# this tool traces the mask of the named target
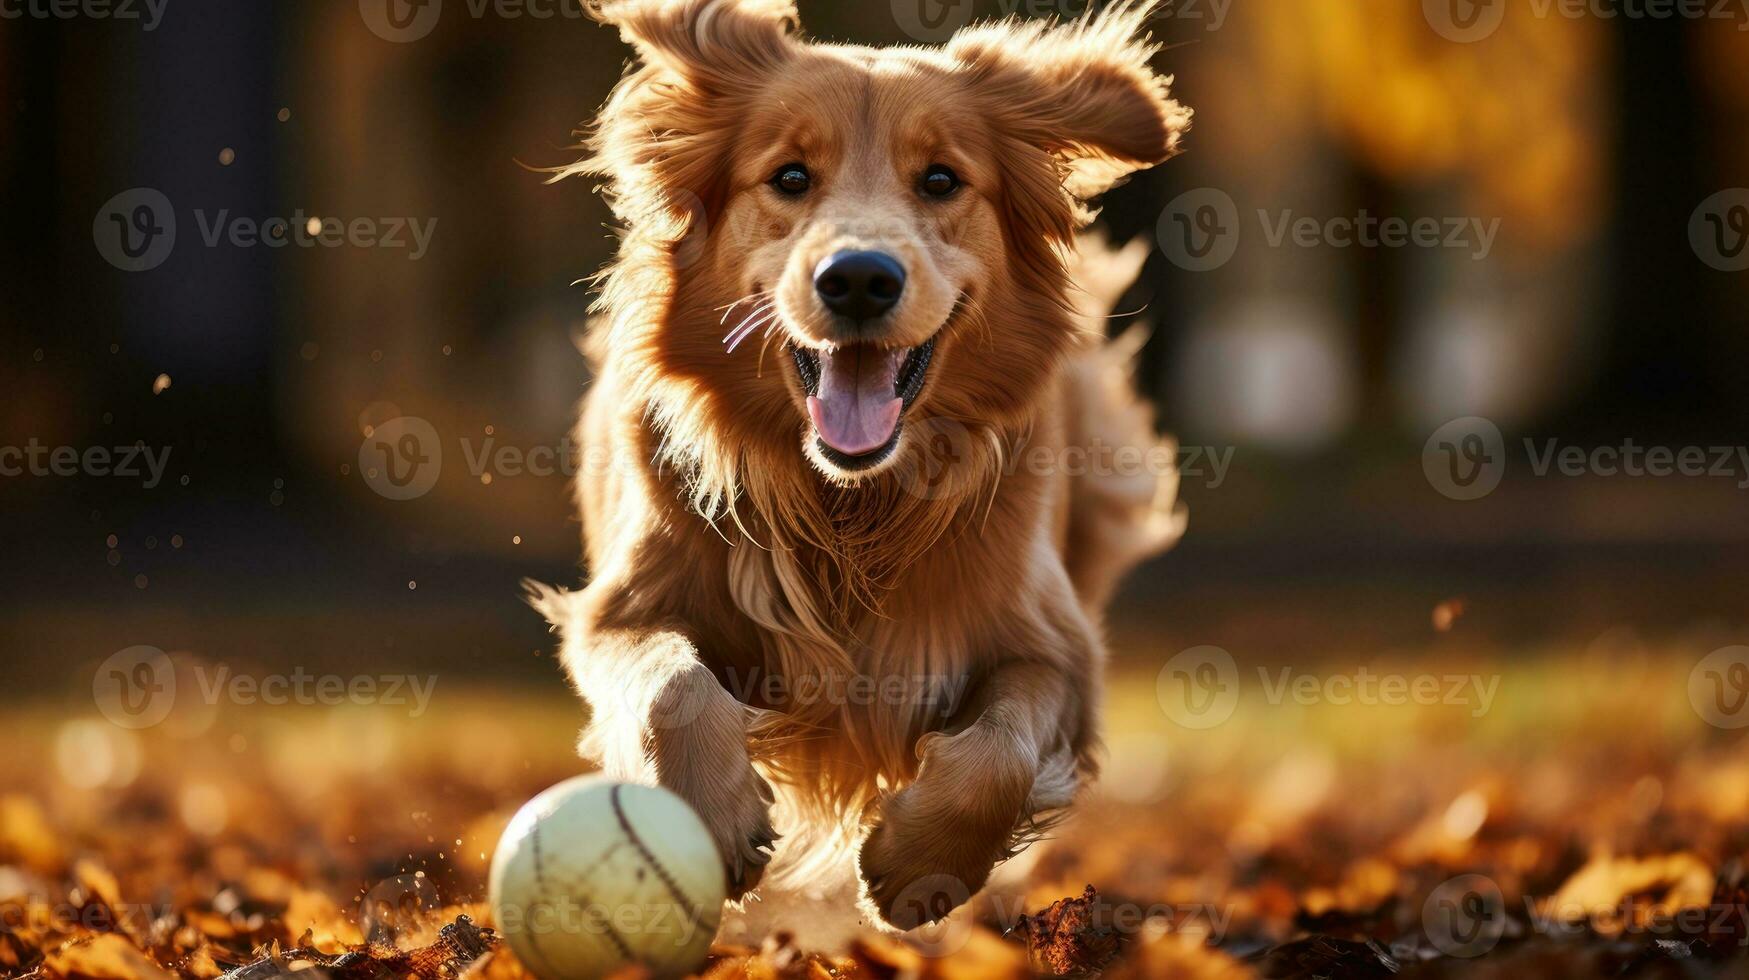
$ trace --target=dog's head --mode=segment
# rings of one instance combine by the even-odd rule
[[[1155,48],[1137,36],[1157,2],[1119,2],[1098,16],[1068,25],[1012,21],[967,28],[941,48],[873,49],[800,40],[792,0],[610,0],[590,8],[598,19],[618,27],[641,59],[605,106],[583,171],[609,176],[615,210],[669,278],[661,336],[649,344],[664,371],[715,397],[714,413],[744,438],[774,432],[832,481],[852,485],[884,469],[905,452],[908,423],[935,416],[969,426],[1005,426],[1024,420],[1073,335],[1063,258],[1086,215],[1083,202],[1127,174],[1170,157],[1190,118],[1149,64]]]

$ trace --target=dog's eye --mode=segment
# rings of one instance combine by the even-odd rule
[[[930,167],[922,178],[921,186],[924,193],[934,197],[948,197],[960,187],[960,180],[953,170],[943,165],[936,164]]]
[[[770,181],[771,185],[782,193],[789,195],[799,195],[806,192],[811,187],[811,177],[806,167],[798,163],[790,163],[780,168]]]

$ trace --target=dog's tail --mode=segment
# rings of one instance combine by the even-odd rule
[[[1153,407],[1134,389],[1134,360],[1148,336],[1145,328],[1137,325],[1113,341],[1093,340],[1070,361],[1065,388],[1068,445],[1087,449],[1089,464],[1072,478],[1065,548],[1066,568],[1085,607],[1102,610],[1121,578],[1139,563],[1174,546],[1186,528],[1187,512],[1178,499],[1179,476],[1176,441],[1156,434]],[[1104,338],[1107,319],[1125,290],[1135,281],[1151,248],[1144,239],[1136,238],[1120,249],[1112,247],[1101,234],[1082,234],[1071,270],[1078,289],[1074,297],[1084,331],[1092,338]]]

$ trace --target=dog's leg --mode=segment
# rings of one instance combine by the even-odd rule
[[[1035,662],[1013,662],[999,667],[986,678],[960,724],[946,732],[926,734],[917,747],[922,764],[915,782],[886,800],[860,851],[860,870],[869,898],[887,923],[905,930],[940,918],[981,889],[994,866],[1008,855],[1017,835],[1023,838],[1035,815],[1068,805],[1077,781],[1088,697],[1084,683],[1060,666]]]
[[[680,633],[663,631],[644,633],[621,630],[580,638],[576,648],[567,643],[566,663],[593,711],[590,726],[584,737],[585,750],[614,778],[653,782],[671,790],[691,804],[709,828],[724,859],[730,897],[738,899],[757,885],[776,839],[770,820],[773,791],[751,764],[747,750],[745,709],[705,667],[692,642]]]

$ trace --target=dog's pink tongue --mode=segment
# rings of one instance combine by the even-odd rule
[[[896,430],[903,402],[895,393],[896,374],[905,354],[902,350],[889,351],[858,345],[819,352],[820,378],[817,394],[806,399],[809,414],[821,439],[830,447],[847,455],[862,455],[884,446]]]

